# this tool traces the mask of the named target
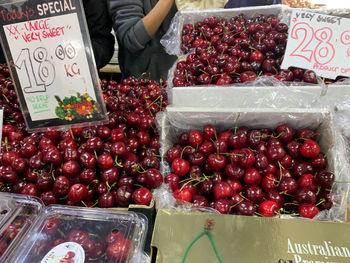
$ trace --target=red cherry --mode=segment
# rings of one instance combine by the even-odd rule
[[[137,189],[136,189],[133,193],[132,197],[135,202],[136,203],[142,205],[149,205],[151,201],[152,197],[152,194],[150,190],[144,187],[142,187]]]
[[[215,171],[218,171],[224,168],[226,164],[226,159],[223,155],[215,154],[210,154],[207,159],[207,163],[210,168]]]
[[[178,189],[179,183],[179,176],[176,174],[169,174],[165,176],[164,181],[165,183],[169,185],[173,192],[174,191],[177,189]]]
[[[192,130],[189,134],[189,144],[193,147],[197,147],[203,143],[203,138],[202,134],[198,131],[196,130]]]
[[[125,262],[127,259],[130,253],[130,250],[132,246],[130,240],[126,239],[122,239],[124,240],[120,240],[116,241],[108,246],[106,250],[107,259],[110,260],[112,260],[114,262]]]
[[[187,174],[190,168],[190,166],[189,162],[185,160],[180,158],[175,158],[171,165],[172,171],[176,174],[180,176],[183,176]]]
[[[64,195],[68,194],[69,189],[71,184],[70,183],[69,179],[65,176],[58,176],[55,181],[53,185],[53,190],[56,195]]]
[[[270,200],[266,200],[259,205],[259,209],[258,210],[261,215],[265,217],[273,217],[278,210],[279,208],[278,204],[275,202]]]
[[[256,207],[254,203],[252,201],[248,200],[243,200],[243,201],[237,204],[236,206],[236,210],[239,215],[252,216],[253,216],[256,211]]]
[[[268,174],[264,176],[262,180],[262,186],[265,191],[268,191],[275,188],[277,185],[277,180],[276,176],[275,176],[272,174]]]
[[[146,177],[146,186],[147,186],[152,189],[159,187],[163,182],[163,177],[159,170],[152,168],[145,173]]]
[[[259,171],[254,168],[248,168],[245,172],[244,176],[243,178],[245,183],[249,185],[256,185],[260,183],[262,178],[259,172]]]
[[[308,139],[301,145],[300,150],[300,154],[305,157],[308,158],[316,157],[320,152],[320,148],[318,144],[313,140]]]
[[[255,162],[255,158],[254,154],[250,149],[246,148],[242,148],[241,150],[240,148],[239,154],[242,156],[239,156],[239,160],[241,165],[245,167],[249,167],[253,166]]]
[[[317,190],[317,186],[315,182],[314,178],[312,174],[304,174],[298,179],[298,183],[299,187],[307,188],[308,189],[314,192]]]
[[[75,184],[71,186],[68,193],[68,200],[72,201],[73,202],[79,202],[86,199],[87,195],[88,195],[88,191],[85,185],[81,184]]]
[[[105,208],[109,208],[114,206],[115,200],[115,199],[112,193],[108,192],[106,193],[104,193],[99,196],[97,202],[98,200],[99,207]]]
[[[107,169],[102,171],[101,173],[101,177],[102,181],[107,182],[110,184],[111,184],[115,183],[118,179],[119,175],[118,168],[114,167]]]
[[[36,186],[34,186],[36,185],[32,183],[28,183],[26,184],[21,188],[20,193],[23,194],[34,196],[38,196],[38,191]]]
[[[318,207],[312,204],[301,204],[298,209],[299,214],[303,217],[312,219],[313,218],[319,213],[319,211]]]
[[[252,52],[250,56],[250,62],[256,61],[260,63],[263,61],[264,57],[262,53],[260,51],[256,50],[257,51]]]
[[[213,208],[220,212],[222,214],[228,214],[230,211],[230,204],[228,200],[226,199],[219,199],[214,202]]]
[[[68,176],[71,177],[75,176],[76,175],[80,172],[80,167],[78,163],[78,162],[71,160],[72,161],[68,161],[63,164],[62,169],[63,174]]]
[[[95,156],[91,153],[87,152],[85,152],[81,154],[79,158],[80,163],[86,168],[93,169],[97,161]]]
[[[104,153],[99,156],[98,157],[97,161],[99,168],[104,170],[107,169],[108,169],[114,166],[115,162],[112,156],[106,153]]]
[[[213,193],[215,200],[221,199],[232,196],[233,195],[233,191],[230,185],[226,182],[218,182],[220,183],[216,183],[213,188]]]
[[[122,233],[116,230],[114,230],[110,233],[109,233],[105,239],[105,242],[108,246],[109,245],[117,241],[125,239],[125,235]]]
[[[181,203],[184,201],[187,202],[191,202],[192,198],[192,194],[191,194],[190,190],[186,189],[181,189],[183,190],[178,189],[174,191],[173,195],[176,200]]]

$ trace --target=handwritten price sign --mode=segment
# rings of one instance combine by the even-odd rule
[[[100,122],[107,119],[98,81],[98,76],[93,57],[92,48],[88,36],[88,31],[84,22],[85,18],[83,8],[79,0],[63,0],[49,1],[45,0],[29,1],[17,1],[6,1],[15,3],[0,5],[0,34],[2,43],[4,47],[24,115],[29,129],[34,130],[52,126],[72,126],[88,122]]]
[[[285,55],[282,65],[282,68],[286,69],[291,66],[314,70],[318,76],[334,79],[338,76],[350,76],[350,19],[308,12],[293,10]]]

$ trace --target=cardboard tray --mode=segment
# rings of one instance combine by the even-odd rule
[[[350,240],[348,236],[350,224],[304,220],[297,220],[223,215],[203,213],[192,213],[170,210],[158,210],[152,242],[152,246],[154,250],[152,261],[157,263],[206,262],[216,263],[220,262],[217,258],[208,237],[204,234],[190,249],[186,261],[183,261],[184,255],[190,244],[203,231],[208,219],[213,221],[214,225],[210,231],[216,246],[217,251],[223,262],[256,263],[324,263],[329,262],[346,263],[350,262]]]

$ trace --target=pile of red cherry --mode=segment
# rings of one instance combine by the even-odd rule
[[[46,205],[55,204],[79,205],[104,207],[127,206],[133,202],[144,205],[148,205],[153,197],[150,190],[157,187],[164,181],[159,169],[160,163],[159,152],[159,139],[155,123],[155,115],[168,105],[165,87],[166,83],[158,84],[151,80],[129,77],[118,84],[114,81],[102,80],[103,97],[107,105],[109,121],[107,125],[70,129],[63,132],[50,127],[44,132],[28,133],[18,104],[18,100],[6,66],[1,65],[0,76],[0,89],[1,97],[0,104],[4,109],[4,121],[0,160],[0,190],[9,192],[26,194],[40,197]]]
[[[292,68],[289,70],[284,70],[280,69],[286,46],[288,34],[288,26],[280,21],[275,15],[258,15],[251,18],[247,18],[242,14],[227,20],[222,18],[210,17],[194,24],[185,24],[182,30],[181,48],[186,54],[194,49],[194,52],[188,55],[185,61],[179,61],[174,72],[173,83],[175,87],[213,84],[220,85],[228,85],[232,83],[240,83],[254,80],[259,76],[272,76],[281,81],[302,81],[310,83],[317,83],[316,74],[310,70],[305,71],[299,68]]]
[[[132,248],[132,243],[125,235],[125,234],[117,230],[110,231],[110,225],[108,225],[103,227],[90,224],[85,221],[81,223],[81,227],[71,227],[76,224],[71,222],[73,220],[64,220],[52,217],[46,220],[41,231],[40,235],[26,258],[25,262],[39,262],[50,250],[63,243],[68,242],[75,242],[83,247],[85,254],[85,263],[102,262],[126,262],[127,259]],[[68,251],[61,263],[66,263],[75,262],[74,260],[75,253],[72,251]]]
[[[331,209],[333,202],[332,186],[335,178],[334,174],[326,170],[327,162],[316,140],[316,132],[312,129],[306,127],[296,132],[287,124],[285,123],[278,126],[273,130],[267,128],[257,129],[249,129],[245,127],[238,127],[234,132],[230,131],[219,132],[213,125],[206,125],[202,131],[192,130],[181,134],[177,143],[166,152],[166,159],[170,163],[172,173],[165,176],[164,180],[173,191],[173,195],[178,202],[191,202],[196,206],[203,207],[210,206],[223,214],[234,213],[241,215],[258,215],[266,217],[271,217],[278,214],[283,215],[298,215],[308,218],[312,218],[318,214],[319,210]]]

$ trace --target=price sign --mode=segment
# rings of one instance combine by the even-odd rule
[[[350,76],[350,19],[308,12],[297,10],[293,10],[289,31],[289,35],[284,59],[281,68],[286,69],[291,66],[294,66],[315,71],[317,75],[328,78],[334,79],[338,76]]]
[[[37,0],[17,1],[19,0],[4,1],[0,0],[0,36],[15,85],[25,119],[29,130],[35,130],[55,126],[71,126],[94,122],[102,122],[107,120],[105,108],[100,90],[96,66],[85,20],[83,6],[79,0],[59,0],[53,1]]]

